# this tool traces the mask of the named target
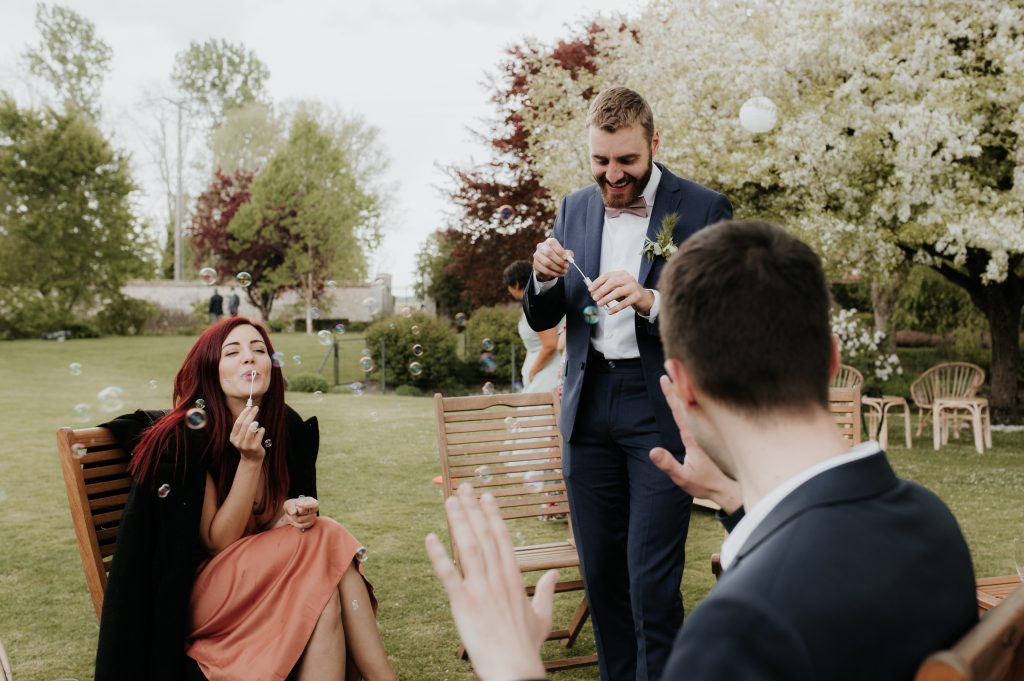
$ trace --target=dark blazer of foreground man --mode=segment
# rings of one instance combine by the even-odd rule
[[[686,444],[687,459],[681,464],[663,448],[652,449],[651,460],[689,493],[717,500],[729,514],[730,534],[722,548],[723,576],[680,629],[661,679],[665,680],[910,680],[926,655],[955,643],[978,619],[971,556],[953,515],[935,495],[917,484],[897,478],[875,441],[849,449],[828,410],[828,383],[841,361],[828,322],[829,295],[819,260],[810,248],[775,225],[750,221],[722,222],[690,238],[668,264],[662,277],[662,336],[668,361],[661,385]],[[507,534],[491,499],[475,503],[467,486],[446,504],[460,556],[499,554],[506,560],[468,562],[460,578],[434,537],[426,545],[438,575],[450,595],[455,621],[482,679],[541,679],[544,670],[536,653],[550,624],[550,598],[557,575],[544,575],[532,605],[518,589],[503,601],[473,595],[492,593],[515,576]],[[480,627],[519,632],[519,647],[495,644],[473,632]],[[478,515],[487,525],[467,522]]]

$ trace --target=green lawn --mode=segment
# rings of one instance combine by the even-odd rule
[[[80,403],[91,404],[90,425],[115,415],[102,410],[95,394],[111,384],[124,388],[124,409],[167,407],[173,375],[192,340],[184,337],[146,337],[55,342],[23,341],[4,343],[0,374],[0,436],[5,444],[0,471],[0,638],[5,642],[17,681],[51,681],[57,678],[91,679],[97,625],[81,570],[56,453],[54,431],[62,425],[80,426],[73,407]],[[328,394],[318,401],[312,395],[289,393],[289,401],[303,416],[317,415],[321,421],[322,443],[318,468],[322,511],[344,523],[371,551],[365,567],[381,602],[380,623],[386,646],[402,679],[473,679],[468,664],[454,658],[456,637],[443,594],[431,572],[422,547],[423,536],[432,531],[446,536],[439,489],[430,482],[438,470],[432,403],[428,398],[381,396],[371,389],[364,395]],[[937,492],[954,509],[971,546],[979,576],[1012,573],[1011,538],[1024,532],[1024,434],[994,433],[995,450],[978,456],[966,436],[940,452],[932,452],[928,430],[912,451],[894,447],[903,441],[893,423],[891,456],[901,475],[919,481]],[[692,609],[712,585],[708,559],[723,533],[710,516],[698,511],[691,526],[684,583],[685,606]],[[327,349],[303,334],[279,334],[274,341],[286,357],[286,373],[316,369]],[[360,378],[357,361],[361,344],[354,338],[342,346],[342,382]],[[597,679],[594,668],[558,674],[558,679]],[[563,524],[538,522],[537,536],[565,531]],[[67,368],[72,361],[82,364],[81,374],[73,377]],[[593,650],[589,635],[579,642],[580,650]],[[572,609],[571,596],[563,596],[563,615]],[[296,368],[292,355],[302,355],[302,366]]]

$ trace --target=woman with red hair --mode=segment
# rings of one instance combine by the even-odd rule
[[[235,316],[210,326],[196,341],[175,379],[173,408],[165,413],[140,411],[105,424],[133,455],[130,466],[135,478],[121,523],[102,613],[95,680],[143,678],[177,680],[394,679],[375,621],[376,602],[359,566],[365,550],[341,524],[318,514],[315,467],[320,435],[315,417],[305,422],[284,402],[283,374],[270,360],[274,350],[264,327]]]

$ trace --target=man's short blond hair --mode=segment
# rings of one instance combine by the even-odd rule
[[[594,127],[613,133],[620,129],[639,123],[644,130],[648,141],[652,140],[655,129],[652,110],[642,96],[630,89],[623,87],[613,87],[601,91],[591,103],[587,119],[588,127]]]

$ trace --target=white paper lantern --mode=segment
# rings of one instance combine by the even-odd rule
[[[749,132],[757,134],[769,132],[774,128],[778,117],[777,107],[771,99],[763,96],[757,96],[749,99],[742,105],[739,114],[740,125]]]

